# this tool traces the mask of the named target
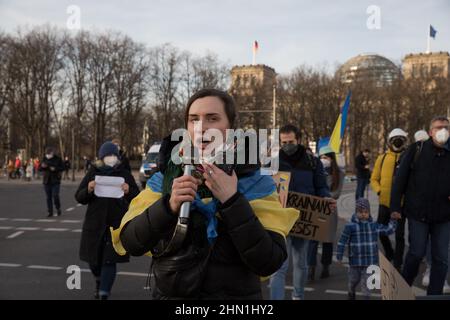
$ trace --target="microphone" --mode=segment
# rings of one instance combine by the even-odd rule
[[[185,224],[187,224],[190,216],[190,209],[191,203],[189,202],[185,202],[181,205],[179,217],[180,223]],[[182,175],[187,175],[191,176],[192,175],[192,171],[196,168],[192,165],[188,165],[188,164],[184,166],[184,174]]]

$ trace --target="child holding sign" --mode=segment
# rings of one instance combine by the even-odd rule
[[[370,205],[368,200],[364,198],[359,198],[356,202],[356,213],[353,215],[350,223],[346,224],[343,231],[337,247],[337,259],[339,263],[342,263],[343,256],[346,245],[349,244],[349,276],[348,283],[349,291],[348,295],[350,300],[355,300],[355,289],[362,280],[362,289],[365,299],[369,299],[370,292],[367,286],[367,280],[369,275],[367,272],[367,267],[373,265],[378,265],[378,238],[380,234],[387,235],[394,233],[400,215],[396,214],[391,215],[391,219],[388,225],[384,225],[373,221],[370,212]]]

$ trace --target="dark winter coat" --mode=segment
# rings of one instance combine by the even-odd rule
[[[217,212],[217,233],[199,291],[194,296],[186,292],[183,284],[188,282],[187,279],[174,279],[175,290],[179,290],[178,295],[166,296],[163,287],[173,287],[170,283],[156,284],[153,294],[156,299],[192,298],[197,299],[262,299],[261,284],[260,276],[269,276],[279,269],[287,257],[285,237],[281,234],[265,228],[258,218],[249,200],[239,191],[223,204],[218,203]],[[132,255],[139,256],[149,251],[156,253],[161,243],[170,241],[177,223],[177,215],[171,212],[169,204],[170,194],[164,194],[143,212],[125,224],[120,231],[120,241],[126,251]],[[195,248],[200,256],[210,248],[206,234],[206,220],[199,210],[194,208],[191,212],[190,226],[182,248]],[[267,205],[275,206],[285,220],[291,214],[289,210],[295,212],[290,229],[299,215],[295,210],[281,208],[277,196],[266,201]],[[239,179],[254,173],[257,168],[243,164],[242,168],[236,169],[236,173]],[[164,148],[160,153],[160,159],[167,159],[167,155],[170,154],[171,148]],[[153,257],[154,264],[164,263],[164,258]],[[153,193],[149,188],[141,192]],[[167,174],[165,165],[163,174]],[[261,206],[258,210],[265,210]]]
[[[363,153],[360,153],[355,159],[355,167],[357,171],[357,178],[364,179],[370,179],[370,174],[371,174],[369,169],[365,168],[365,166],[369,164],[368,160],[364,157]]]
[[[120,256],[115,252],[111,242],[110,227],[117,228],[120,224],[122,218],[128,209],[129,203],[140,192],[131,173],[121,167],[109,168],[102,166],[92,165],[88,172],[82,181],[75,195],[76,200],[81,204],[88,205],[82,229],[79,255],[81,260],[93,265],[108,263],[123,262],[129,261],[129,256]],[[120,199],[97,197],[93,192],[88,194],[88,183],[95,179],[95,175],[108,176],[123,177],[129,186],[129,193]]]
[[[291,173],[289,188],[289,191],[292,191],[316,196],[323,197],[330,197],[330,191],[327,182],[327,175],[320,160],[312,155],[308,155],[305,148],[299,144],[298,150],[293,155],[289,156],[281,149],[279,153],[280,156],[279,171],[286,171]]]
[[[450,149],[448,141],[444,148],[439,148],[434,145],[432,139],[423,142],[423,147],[418,149],[419,143],[414,143],[407,149],[403,155],[398,169],[395,178],[391,196],[391,211],[401,212],[401,201],[403,195],[404,197],[404,204],[402,213],[408,218],[427,223],[441,223],[450,221]]]
[[[55,155],[51,159],[47,159],[45,156],[40,163],[39,169],[43,174],[43,184],[47,185],[51,185],[60,184],[61,182],[62,173],[65,169],[64,163],[62,159]],[[43,168],[43,163],[45,165]]]

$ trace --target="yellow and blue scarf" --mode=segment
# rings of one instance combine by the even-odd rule
[[[238,191],[249,201],[265,197],[275,192],[276,188],[275,184],[271,176],[263,175],[260,174],[260,170],[256,170],[250,174],[243,177],[238,180]],[[207,218],[207,237],[210,243],[217,237],[217,222],[216,213],[219,202],[216,198],[212,198],[210,202],[204,203],[198,192],[191,206],[191,211],[197,210]],[[161,172],[157,172],[148,180],[147,185],[153,192],[164,193],[163,190],[164,177]]]
[[[246,197],[250,204],[256,216],[265,229],[275,232],[286,237],[299,216],[298,210],[291,208],[284,208],[281,206],[274,182],[271,176],[261,175],[259,170],[257,170],[248,175],[240,177],[238,181],[238,191]],[[111,227],[111,234],[115,251],[120,255],[125,255],[126,251],[123,247],[120,238],[120,233],[123,227],[130,221],[137,216],[145,212],[149,207],[163,196],[163,181],[169,178],[161,173],[155,173],[149,180],[145,189],[141,191],[139,195],[133,199],[127,212],[122,219],[120,227],[114,230]],[[212,197],[200,197],[198,194],[190,209],[200,211],[207,219],[207,236],[210,241],[217,237],[217,200]],[[145,254],[151,256],[150,251]]]

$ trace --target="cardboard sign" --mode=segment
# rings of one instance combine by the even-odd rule
[[[323,198],[295,192],[289,192],[286,207],[297,208],[300,212],[299,218],[294,225],[289,235],[322,242],[334,242],[337,228],[337,213],[331,209],[329,201]]]
[[[290,179],[290,172],[286,172],[280,171],[275,175],[273,175],[273,178],[276,185],[277,191],[279,195],[279,200],[283,207],[286,207],[287,200],[288,196]]]
[[[379,253],[380,273],[381,290],[382,300],[415,300],[415,296],[411,288],[395,268],[386,258],[380,250]]]

